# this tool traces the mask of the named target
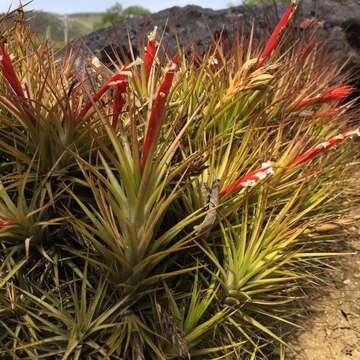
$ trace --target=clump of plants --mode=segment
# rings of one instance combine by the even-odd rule
[[[0,211],[0,358],[62,359],[266,359],[285,345],[284,335],[289,326],[296,326],[297,302],[304,294],[304,289],[320,283],[322,273],[342,236],[341,228],[323,233],[326,223],[334,224],[353,202],[347,191],[358,151],[352,139],[359,135],[353,101],[346,100],[352,91],[342,70],[329,60],[310,30],[300,35],[286,29],[298,5],[293,0],[264,47],[240,36],[228,48],[218,38],[204,55],[167,54],[153,31],[140,59],[129,59],[128,63],[113,62],[111,70],[95,59],[76,66],[76,53],[56,54],[48,42],[38,43],[22,23],[17,22],[3,30],[0,46],[0,154],[1,158]]]

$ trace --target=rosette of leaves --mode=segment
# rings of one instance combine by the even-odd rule
[[[348,192],[358,152],[351,139],[357,136],[355,100],[348,101],[347,97],[352,91],[340,66],[328,61],[323,48],[306,31],[299,41],[293,41],[298,34],[285,31],[298,5],[293,0],[264,47],[241,37],[235,38],[231,47],[219,37],[205,55],[184,56],[183,50],[170,57],[157,41],[156,30],[150,36],[140,59],[130,59],[128,64],[114,63],[111,70],[96,60],[74,67],[75,54],[57,58],[49,44],[37,43],[19,22],[2,46],[0,112],[0,150],[3,161],[0,194],[0,329],[0,355],[6,358],[117,359],[247,359],[265,359],[286,346],[286,328],[296,326],[297,304],[307,287],[319,284],[332,256],[336,254],[343,235],[339,220],[356,201]]]

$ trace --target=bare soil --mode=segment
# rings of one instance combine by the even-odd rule
[[[302,325],[303,329],[291,343],[292,348],[287,354],[286,359],[303,360],[360,360],[360,219],[359,225],[352,228],[357,234],[357,236],[350,235],[346,240],[351,247],[354,254],[341,258],[338,265],[331,275],[329,280],[329,284],[321,294],[313,294],[308,304],[311,315],[306,319]]]

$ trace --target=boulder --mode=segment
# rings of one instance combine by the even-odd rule
[[[112,54],[115,50],[129,54],[129,48],[128,44],[130,39],[134,51],[136,56],[140,47],[143,46],[146,39],[146,35],[150,32],[157,26],[159,30],[159,36],[163,36],[163,44],[166,44],[168,51],[175,51],[177,40],[181,46],[186,48],[194,44],[200,52],[206,49],[213,39],[214,34],[221,32],[230,35],[235,31],[240,31],[249,34],[253,22],[255,19],[257,33],[263,31],[265,24],[265,19],[274,14],[267,8],[259,8],[252,6],[239,6],[217,11],[190,5],[183,7],[174,7],[143,17],[129,18],[122,22],[101,30],[94,32],[79,40],[75,45],[80,48],[83,54],[87,57],[91,52],[105,61],[108,54]]]
[[[183,47],[188,48],[194,45],[200,53],[205,50],[217,34],[222,33],[230,39],[235,32],[239,32],[247,36],[251,30],[253,23],[255,27],[255,38],[266,40],[277,20],[285,10],[286,6],[278,5],[276,9],[272,6],[261,7],[251,6],[242,6],[232,7],[222,10],[213,10],[196,6],[174,7],[143,17],[130,18],[111,27],[91,33],[78,41],[75,45],[86,58],[96,55],[105,62],[116,53],[122,56],[130,56],[129,39],[132,44],[134,55],[138,55],[140,48],[144,46],[147,34],[157,26],[169,53],[174,53],[177,42]],[[354,74],[360,74],[360,0],[302,0],[294,24],[299,24],[302,19],[316,18],[320,20],[319,34],[328,44],[333,56],[342,60],[346,59]]]

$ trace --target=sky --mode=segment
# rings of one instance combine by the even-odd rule
[[[59,13],[93,12],[102,12],[116,3],[116,0],[35,0],[26,8],[30,9],[42,10]],[[154,12],[173,6],[184,6],[189,4],[193,4],[205,7],[209,7],[215,9],[226,8],[229,1],[227,0],[121,0],[120,2],[123,7],[134,5],[140,5]],[[0,12],[4,12],[8,10],[10,6],[14,9],[19,4],[19,0],[0,0]],[[22,0],[23,5],[30,0]]]

